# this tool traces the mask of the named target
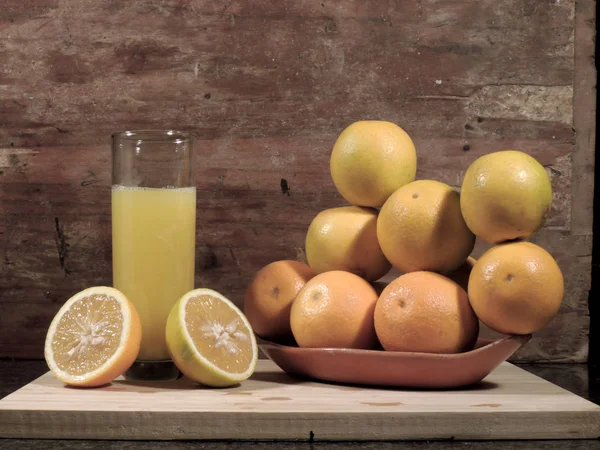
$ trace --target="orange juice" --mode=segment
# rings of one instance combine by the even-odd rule
[[[148,188],[113,186],[112,191],[113,285],[133,302],[140,316],[142,324],[142,341],[138,361],[158,361],[170,359],[165,342],[165,332],[166,320],[171,307],[180,297],[194,288],[196,187],[180,188]]]

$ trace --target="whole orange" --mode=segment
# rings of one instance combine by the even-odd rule
[[[458,284],[446,277],[432,272],[419,271],[402,275],[388,285],[381,294],[376,306],[374,316],[375,329],[380,342],[385,350],[415,352],[440,353],[456,353],[471,350],[477,339],[479,328],[479,322],[469,302],[466,292]]]
[[[533,157],[520,151],[506,150],[483,155],[471,164],[465,173],[461,190],[461,207],[463,216],[471,231],[480,238],[490,243],[494,244],[511,240],[528,238],[541,228],[550,212],[552,203],[552,188],[551,181],[544,167]]]
[[[382,251],[389,261],[401,272],[406,273],[416,271],[448,272],[458,268],[467,258],[473,249],[476,238],[466,225],[461,212],[459,194],[449,185],[433,180],[419,180],[402,186],[388,198],[378,215],[377,228],[377,235]]]
[[[248,287],[244,299],[243,310],[255,333],[266,339],[286,341],[292,337],[290,325],[290,311],[292,303],[306,282],[314,276],[315,272],[307,265],[301,262],[290,260],[284,260],[271,263],[259,270]]]
[[[414,143],[408,134],[399,126],[391,122],[374,120],[355,122],[347,127],[339,136],[334,145],[330,160],[330,172],[336,187],[345,200],[354,205],[372,207],[380,207],[394,191],[405,184],[414,180],[416,172],[417,158]]]
[[[482,322],[490,328],[498,332],[508,334],[528,334],[537,331],[546,325],[557,313],[562,303],[564,292],[564,281],[560,268],[552,256],[544,249],[530,242],[514,242],[499,245],[491,248],[474,265],[469,280],[468,292],[472,306]]]
[[[377,280],[386,274],[390,270],[391,265],[382,253],[377,236],[377,211],[373,209],[354,206],[346,206],[323,210],[314,218],[309,227],[306,238],[306,257],[309,265],[318,273],[336,270],[348,271],[356,274],[369,281]]]
[[[296,341],[300,347],[322,347],[368,349],[376,348],[377,342],[373,320],[373,314],[378,295],[375,290],[367,281],[352,273],[341,271],[330,271],[318,275],[308,281],[298,294],[292,306],[290,318],[292,332]]]

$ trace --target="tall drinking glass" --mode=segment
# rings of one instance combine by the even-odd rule
[[[127,378],[142,380],[167,380],[177,378],[179,372],[170,360],[165,341],[165,327],[169,310],[179,298],[194,287],[196,202],[196,190],[194,182],[194,164],[193,139],[190,134],[178,131],[143,130],[122,132],[112,135],[112,221],[113,285],[130,299],[139,313],[142,325],[142,338],[141,347],[136,361],[126,374]]]

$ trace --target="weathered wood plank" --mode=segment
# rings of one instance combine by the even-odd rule
[[[545,230],[536,238],[554,254],[566,275],[567,294],[561,315],[515,357],[523,360],[584,361],[587,354],[588,313],[593,157],[592,96],[595,84],[590,38],[594,21],[592,0],[569,0],[456,1],[452,0],[345,1],[213,2],[164,0],[131,2],[77,0],[63,3],[47,0],[25,3],[8,0],[0,13],[0,211],[0,356],[40,357],[45,328],[62,302],[81,287],[111,283],[109,134],[122,128],[173,127],[194,131],[198,136],[198,179],[197,284],[218,288],[238,302],[254,271],[274,259],[303,258],[304,234],[312,218],[322,209],[343,204],[328,174],[328,155],[339,132],[352,121],[368,118],[388,119],[402,125],[415,139],[419,155],[418,178],[434,178],[459,187],[464,171],[475,158],[491,151],[513,148],[531,153],[545,165],[555,187],[553,209]]]
[[[12,0],[0,19],[0,50],[3,62],[0,101],[0,146],[64,145],[97,142],[116,128],[164,125],[195,129],[208,138],[226,135],[241,136],[332,135],[358,117],[385,117],[402,124],[413,134],[464,137],[465,103],[475,102],[474,111],[481,111],[487,85],[508,94],[531,89],[555,93],[556,101],[569,111],[573,78],[573,1],[504,1],[500,7],[495,1],[402,1],[334,2],[288,1],[256,7],[255,2],[233,2],[227,7],[209,5],[205,2],[96,2],[81,0],[66,3],[42,2],[33,10]],[[506,111],[502,117],[514,120],[529,118],[537,106],[531,101],[516,114]],[[539,120],[555,118],[552,107]]]
[[[597,76],[595,64],[596,21],[595,14],[596,2],[591,0],[579,0],[577,4],[578,12],[575,25],[576,38],[578,43],[575,49],[574,107],[573,124],[577,137],[573,155],[573,208],[577,213],[573,214],[571,228],[573,233],[589,233],[593,224],[594,168],[594,160],[596,137],[596,86]]]

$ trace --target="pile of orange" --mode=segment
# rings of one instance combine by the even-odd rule
[[[282,342],[295,341],[300,347],[327,347],[446,353],[464,352],[473,348],[478,336],[480,321],[494,330],[508,334],[529,334],[545,326],[558,313],[564,293],[563,278],[557,263],[548,252],[527,240],[542,226],[551,208],[552,192],[550,180],[543,166],[528,154],[511,150],[487,154],[474,161],[466,171],[460,192],[447,184],[434,180],[416,180],[417,154],[413,141],[403,129],[391,122],[361,121],[352,124],[340,134],[331,152],[330,171],[336,188],[349,205],[321,211],[312,221],[306,235],[306,263],[295,261],[277,261],[260,270],[248,288],[243,308],[253,329],[261,337]],[[493,245],[477,262],[471,255],[477,237]],[[402,274],[388,284],[377,282],[393,267]]]

